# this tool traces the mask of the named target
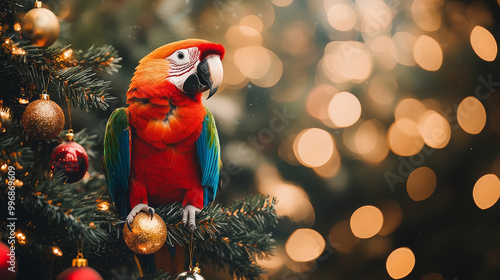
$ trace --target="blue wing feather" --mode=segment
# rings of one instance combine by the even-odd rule
[[[215,198],[215,197],[219,183],[221,167],[220,152],[220,145],[217,130],[213,116],[209,110],[205,107],[207,113],[204,120],[201,134],[196,142],[198,158],[202,172],[202,184],[204,187],[204,206],[206,206],[212,202]]]
[[[128,183],[130,172],[130,133],[128,117],[128,110],[125,108],[117,108],[111,115],[107,123],[104,141],[104,154],[103,161],[107,184],[110,195],[120,215],[126,216],[130,210],[130,206],[128,192]]]

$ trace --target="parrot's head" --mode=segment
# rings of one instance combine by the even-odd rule
[[[222,60],[224,56],[225,50],[222,45],[199,39],[189,39],[171,43],[158,48],[140,60],[127,95],[129,102],[139,99],[149,99],[153,104],[155,100],[166,98],[169,99],[175,99],[183,95],[193,98],[208,90],[209,91],[208,98],[211,98],[218,89],[222,82],[223,74]]]

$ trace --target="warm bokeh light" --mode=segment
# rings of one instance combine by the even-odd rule
[[[433,110],[429,110],[422,117],[419,123],[419,130],[424,141],[427,145],[433,148],[438,149],[444,148],[449,142],[451,137],[451,127],[447,120],[442,116]]]
[[[346,3],[337,3],[333,5],[328,9],[327,14],[327,18],[330,25],[337,30],[342,31],[348,31],[352,29],[356,25],[357,19],[356,13],[352,7]]]
[[[262,32],[263,28],[263,24],[262,19],[255,15],[247,15],[241,19],[240,24],[243,28],[243,26],[249,27],[257,31],[258,32]]]
[[[379,209],[375,207],[370,205],[366,205],[359,208],[352,214],[350,221],[350,226],[353,233],[356,237],[365,239],[372,237],[378,233],[382,227],[384,218],[382,213]]]
[[[439,44],[433,38],[426,35],[421,35],[416,41],[414,45],[413,52],[414,59],[419,66],[425,70],[430,71],[437,71],[441,67],[443,60],[443,53],[441,48]]]
[[[413,51],[415,43],[417,39],[416,36],[408,32],[400,31],[395,34],[392,38],[390,45],[390,49],[391,53],[396,61],[400,64],[407,66],[415,66],[415,61],[413,57]]]
[[[318,119],[323,119],[328,118],[328,108],[327,104],[329,103],[332,98],[338,91],[335,87],[325,84],[321,84],[313,88],[308,95],[306,103],[307,111],[310,115]]]
[[[470,37],[470,41],[473,49],[476,54],[482,59],[486,61],[494,61],[497,55],[498,48],[497,43],[494,37],[488,30],[481,26],[475,26],[471,33]]]
[[[486,112],[484,107],[480,101],[476,97],[470,96],[464,99],[459,105],[457,111],[457,119],[460,126],[464,131],[470,134],[477,134],[481,132],[484,127],[486,123]]]
[[[400,279],[405,277],[410,274],[413,269],[415,265],[415,257],[411,249],[406,247],[402,247],[393,251],[388,257],[386,263],[386,268],[389,275],[394,279]]]
[[[500,197],[500,180],[496,175],[492,174],[488,174],[483,176],[478,180],[474,186],[473,191],[473,198],[475,203],[479,208],[484,210],[489,208],[497,202]]]
[[[347,92],[341,92],[334,95],[330,102],[328,106],[328,114],[332,122],[338,127],[347,127],[352,125],[357,122],[360,117],[361,113],[361,105],[357,97],[351,93]]]
[[[403,219],[403,213],[401,207],[397,202],[393,200],[387,199],[380,204],[379,208],[383,214],[384,220],[382,227],[378,234],[384,236],[386,236],[394,232],[400,225]]]
[[[323,165],[331,158],[335,148],[334,138],[327,132],[325,130],[317,128],[310,128],[312,129],[307,129],[298,134],[294,143],[294,151],[297,158],[303,165],[310,167],[318,167]]]
[[[397,105],[395,109],[394,114],[395,120],[400,120],[405,118],[410,119],[417,123],[419,122],[421,117],[427,110],[423,103],[416,99],[412,98],[405,98],[400,101]]]
[[[348,220],[342,220],[335,224],[331,229],[329,235],[329,240],[333,247],[338,251],[343,253],[347,253],[351,251],[354,246],[359,243],[360,239],[354,236],[350,228],[350,224]]]
[[[438,9],[439,7],[435,4],[439,1],[418,0],[414,0],[411,7],[411,13],[414,20],[417,25],[422,29],[426,31],[435,31],[439,29],[441,25],[441,15]]]
[[[269,165],[262,165],[258,170],[256,175],[259,192],[263,194],[278,198],[279,202],[276,206],[276,213],[281,216],[286,216],[292,221],[304,226],[313,226],[315,219],[315,211],[304,189],[298,186],[283,181],[276,167]]]
[[[337,150],[335,149],[331,157],[324,165],[317,167],[313,168],[314,171],[320,176],[326,178],[332,178],[336,176],[339,172],[341,168],[341,158]]]
[[[366,121],[359,127],[356,133],[355,139],[354,139],[356,150],[359,154],[366,154],[372,151],[376,148],[378,132],[376,125],[371,121]]]
[[[408,195],[415,201],[421,201],[426,199],[432,195],[435,190],[437,183],[437,179],[435,174],[433,170],[429,168],[424,166],[425,167],[420,167],[412,171],[408,178],[406,183]]]
[[[271,87],[279,81],[282,75],[283,69],[282,63],[278,56],[273,52],[265,48],[258,46],[254,46],[252,47],[246,47],[237,50],[234,55],[234,62],[241,72],[255,84],[260,87],[265,87],[263,88]]]
[[[357,10],[360,16],[360,30],[365,33],[370,35],[372,34],[376,34],[381,31],[389,31],[391,26],[392,22],[393,15],[391,10],[383,0],[356,0]]]
[[[443,276],[439,273],[430,273],[428,274],[427,274],[420,279],[422,280],[444,280]]]
[[[327,77],[334,83],[350,82],[361,83],[368,79],[373,70],[373,58],[367,46],[363,43],[355,41],[334,41],[327,44],[325,48],[325,55],[322,67]]]
[[[388,131],[387,141],[391,151],[398,155],[403,156],[411,156],[416,154],[420,152],[424,145],[424,142],[419,132],[417,124],[412,120],[407,118],[403,118],[398,120],[392,124]]]
[[[293,261],[300,262],[306,262],[314,260],[319,257],[325,248],[326,243],[324,238],[316,231],[312,229],[305,228],[301,228],[293,232],[289,237],[286,243],[285,248],[288,255]]]
[[[314,42],[311,40],[314,33],[314,25],[311,25],[311,23],[303,21],[295,21],[286,26],[284,31],[281,43],[281,47],[287,52],[293,55],[298,56],[306,56],[311,55],[310,49],[314,47]],[[314,56],[318,55],[315,52]]]
[[[247,25],[242,25],[240,26],[234,26],[230,27],[226,33],[226,41],[234,47],[241,47],[260,46],[262,43],[262,37],[260,33],[254,28]]]
[[[292,0],[271,0],[271,2],[275,5],[279,7],[284,7],[289,5],[294,1]]]
[[[398,84],[396,80],[393,75],[381,73],[373,77],[370,81],[368,87],[368,94],[371,99],[377,103],[386,105],[392,103],[397,93],[398,88]]]

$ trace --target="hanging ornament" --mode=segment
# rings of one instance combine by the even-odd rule
[[[78,253],[77,258],[73,259],[72,267],[65,270],[58,276],[56,280],[103,280],[103,279],[98,272],[88,266],[88,261],[84,258],[82,253]]]
[[[87,153],[83,147],[77,143],[73,141],[74,135],[71,128],[66,135],[66,141],[56,147],[52,152],[50,158],[50,164],[51,170],[55,173],[62,171],[68,178],[66,182],[69,183],[74,183],[80,181],[85,175],[88,169],[89,164],[88,159]]]
[[[201,271],[198,264],[196,264],[196,266],[189,271],[181,272],[174,276],[173,280],[205,280],[205,278],[199,274]]]
[[[166,226],[163,220],[159,215],[155,214],[151,217],[149,213],[141,212],[135,216],[133,221],[131,224],[131,229],[130,231],[126,223],[123,230],[123,234],[125,242],[130,249],[136,253],[141,254],[151,254],[159,250],[164,244],[166,240],[167,234]]]
[[[51,101],[49,96],[44,89],[44,92],[40,95],[40,99],[29,104],[26,108],[21,119],[21,123],[27,133],[33,138],[40,140],[45,140],[56,137],[63,129],[65,121],[64,113],[57,103]]]
[[[5,244],[1,242],[0,243],[0,279],[5,280],[13,280],[16,278],[17,272],[17,261],[15,257],[15,250],[13,254],[11,253],[10,247]]]
[[[35,8],[28,11],[21,21],[21,29],[22,35],[26,38],[31,40],[32,44],[42,47],[47,47],[53,44],[57,39],[59,35],[60,31],[60,26],[59,21],[52,11],[42,7],[42,2],[37,0],[35,3]]]
[[[191,240],[189,244],[189,263],[190,261],[189,267],[189,271],[181,272],[174,276],[173,280],[205,280],[205,278],[204,277],[200,275],[201,270],[198,262],[193,268],[193,262],[194,252],[195,248],[194,243],[193,233],[191,233]]]

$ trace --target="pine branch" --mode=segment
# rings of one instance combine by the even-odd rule
[[[17,106],[19,98],[30,100],[34,99],[46,87],[47,77],[51,77],[49,83],[54,86],[49,87],[48,94],[55,94],[64,102],[68,96],[74,104],[85,110],[94,109],[104,110],[109,107],[108,103],[115,98],[109,95],[110,82],[95,78],[95,71],[105,71],[109,73],[116,72],[120,65],[116,64],[122,60],[112,46],[92,47],[87,50],[75,50],[66,58],[69,46],[56,48],[42,49],[31,45],[26,41],[21,41],[13,44],[9,38],[1,35],[2,44],[0,50],[0,65],[5,66],[0,73],[0,100],[4,100],[3,106],[12,110],[14,119],[18,119],[23,109]]]
[[[44,56],[48,58],[53,62],[54,67],[60,67],[60,69],[64,68],[77,66],[88,67],[92,67],[94,71],[104,71],[110,74],[117,72],[121,65],[116,64],[122,60],[113,46],[105,45],[100,47],[92,46],[86,50],[74,50],[70,49],[71,45],[61,47],[49,48],[44,50]]]
[[[259,266],[255,264],[255,258],[263,259],[271,256],[274,242],[269,231],[277,225],[277,216],[275,210],[276,199],[263,198],[259,195],[251,195],[234,203],[227,209],[218,204],[205,207],[197,216],[197,229],[193,232],[181,223],[182,206],[177,203],[171,205],[159,207],[156,212],[164,219],[167,226],[167,242],[171,245],[176,244],[186,247],[193,234],[193,241],[202,260],[211,263],[217,269],[227,268],[230,275],[240,279],[259,279],[263,272]]]
[[[0,147],[2,147],[0,151],[0,166],[4,164],[13,165],[18,169],[27,169],[32,167],[34,163],[34,156],[33,152],[31,148],[22,146],[22,142],[19,136],[13,136],[6,134],[1,136],[0,137]]]
[[[0,12],[9,13],[13,13],[18,10],[18,9],[23,7],[23,6],[20,1],[4,0],[2,1],[0,1]]]

